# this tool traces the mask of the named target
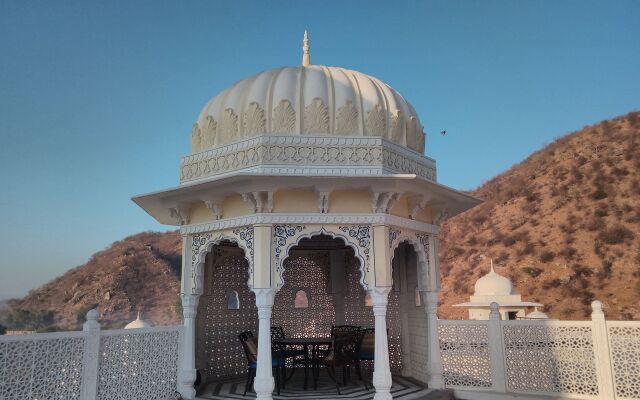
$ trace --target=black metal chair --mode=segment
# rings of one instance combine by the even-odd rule
[[[367,386],[366,381],[363,379],[361,370],[362,366],[362,361],[375,361],[375,328],[366,328],[360,330],[359,341],[357,352],[357,362],[355,366],[357,374],[362,381],[365,382],[365,389]]]
[[[239,334],[238,336],[244,350],[247,360],[247,379],[243,396],[246,396],[246,393],[253,384],[256,376],[257,364],[258,344],[255,337],[251,331],[246,331]],[[272,357],[272,367],[275,371],[275,381],[277,394],[280,395],[280,368],[282,365],[282,360],[278,357]]]
[[[354,334],[359,332],[361,328],[359,327],[361,326],[345,325],[332,325],[331,330],[331,336],[333,337],[337,335],[346,334]]]
[[[285,389],[286,381],[294,374],[296,365],[304,364],[304,360],[299,359],[304,355],[304,349],[293,349],[289,347],[281,345],[276,342],[279,340],[286,339],[286,335],[282,326],[272,326],[270,331],[271,335],[272,349],[272,357],[280,360],[281,368],[281,387]],[[287,364],[292,368],[291,374],[288,378],[286,372]]]
[[[357,352],[359,344],[359,331],[347,330],[343,330],[339,332],[336,331],[332,338],[332,344],[329,352],[322,362],[327,368],[328,374],[335,381],[338,394],[340,396],[340,386],[337,372],[340,367],[342,374],[343,380],[342,384],[345,385],[346,379],[346,370],[351,366],[357,365]]]

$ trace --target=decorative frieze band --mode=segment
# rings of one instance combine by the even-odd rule
[[[379,137],[355,137],[281,136],[263,135],[224,146],[222,146],[184,157],[181,161],[181,182],[187,182],[208,177],[244,170],[259,172],[263,169],[269,170],[277,168],[275,172],[290,173],[302,169],[309,173],[324,174],[333,172],[351,175],[371,174],[376,175],[390,172],[412,174],[436,182],[436,170],[434,161],[414,151]]]
[[[431,224],[399,217],[387,214],[323,214],[319,213],[297,214],[288,214],[266,213],[264,214],[255,214],[239,217],[220,220],[214,220],[209,222],[182,226],[180,229],[181,234],[195,234],[230,229],[257,224],[308,224],[312,225],[333,224],[337,225],[380,224],[389,225],[430,234],[438,234],[439,227]]]

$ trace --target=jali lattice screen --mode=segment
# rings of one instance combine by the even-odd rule
[[[504,346],[507,382],[508,388],[513,391],[569,393],[594,396],[598,396],[598,388],[593,344],[592,327],[586,324],[580,326],[578,322],[573,322],[551,326],[541,324],[536,325],[519,321],[504,322],[503,329]]]
[[[491,363],[488,345],[488,329],[486,321],[440,321],[438,327],[439,343],[444,372],[443,376],[446,386],[450,387],[481,388],[491,388]]]
[[[101,337],[99,361],[97,400],[163,399],[174,395],[177,385],[177,373],[178,351],[180,333],[178,327],[128,330],[105,331]]]
[[[37,336],[26,335],[12,340],[0,341],[0,400],[48,399],[67,399],[71,400],[80,399],[80,392],[82,369],[84,338],[81,331],[73,333],[64,333],[65,337],[55,334],[38,335],[38,340],[30,340]]]
[[[616,396],[621,399],[640,399],[640,327],[637,323],[621,322],[609,322],[608,330],[610,343],[611,361],[613,372]]]
[[[287,336],[294,337],[329,337],[331,326],[335,324],[335,311],[332,297],[327,290],[329,283],[329,258],[327,252],[319,252],[313,255],[295,256],[287,258],[284,265],[285,269],[283,276],[285,284],[276,295],[272,315],[272,325],[283,327]],[[298,290],[305,290],[309,300],[307,308],[294,308],[294,301]]]
[[[251,330],[257,336],[257,311],[254,294],[250,291],[247,283],[248,279],[248,264],[244,257],[242,250],[233,248],[229,249],[214,248],[212,255],[207,258],[204,276],[204,283],[205,292],[200,299],[197,317],[196,348],[196,365],[203,375],[204,381],[208,381],[240,375],[246,373],[247,367],[246,357],[237,336],[244,331]],[[228,304],[229,294],[233,291],[237,292],[239,303],[238,309],[229,309]]]

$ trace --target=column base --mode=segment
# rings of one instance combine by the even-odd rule
[[[428,367],[428,379],[427,384],[430,389],[445,389],[445,384],[442,373],[440,372],[443,369],[442,364],[429,364]]]
[[[376,391],[374,396],[374,400],[383,400],[392,399],[390,391],[392,384],[392,377],[390,373],[377,373],[376,374],[374,370],[373,379],[373,385]]]
[[[254,384],[254,389],[256,393],[256,398],[258,399],[271,400],[273,395],[273,391],[275,387],[275,382],[273,378],[267,379],[261,379],[256,377]]]
[[[390,392],[390,391],[385,392],[381,392],[377,390],[373,398],[375,400],[392,400],[393,398]]]
[[[177,390],[185,400],[190,400],[195,399],[196,395],[196,391],[192,384],[196,381],[197,374],[197,370],[193,369],[194,370],[181,370],[179,376],[179,384]]]

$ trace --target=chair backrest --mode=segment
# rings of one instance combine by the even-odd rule
[[[347,364],[356,359],[358,353],[359,341],[360,341],[358,332],[341,332],[333,336],[332,341],[332,348],[333,354],[336,364]]]
[[[275,352],[279,352],[284,350],[284,346],[280,345],[275,341],[285,339],[285,334],[284,330],[282,326],[272,326],[270,329],[272,347],[272,351]]]
[[[360,331],[361,335],[359,352],[366,353],[374,353],[375,349],[375,328],[367,328]]]
[[[360,331],[360,327],[358,326],[346,325],[340,325],[336,326],[332,325],[331,332],[331,336],[334,337],[339,336],[345,334],[356,334]]]
[[[257,362],[257,348],[258,348],[256,339],[251,331],[246,331],[239,334],[238,336],[246,356],[248,364]]]

